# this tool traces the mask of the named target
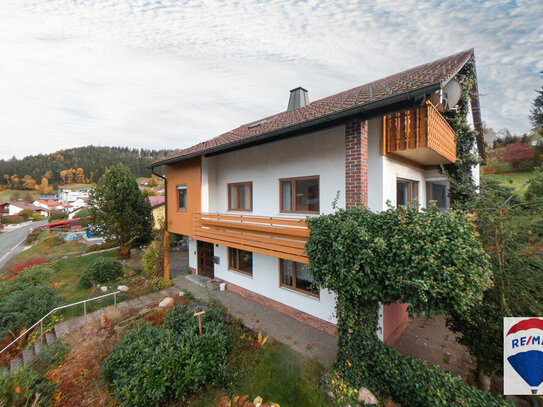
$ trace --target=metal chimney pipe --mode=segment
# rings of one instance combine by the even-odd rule
[[[305,106],[309,104],[309,100],[308,91],[302,87],[298,87],[290,90],[290,94],[288,106],[287,111],[293,111]]]

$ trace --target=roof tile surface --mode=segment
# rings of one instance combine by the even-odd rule
[[[152,166],[166,161],[200,153],[204,154],[210,149],[221,146],[227,147],[231,143],[244,139],[249,139],[267,133],[305,122],[365,104],[398,95],[440,82],[446,82],[456,74],[473,55],[473,49],[470,49],[384,78],[313,102],[297,110],[282,112],[241,126],[212,139],[178,151],[163,159],[154,162]]]

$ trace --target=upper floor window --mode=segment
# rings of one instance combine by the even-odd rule
[[[232,248],[228,248],[229,262],[229,269],[233,270],[252,276],[252,262],[253,256],[252,252],[247,251],[239,249]]]
[[[186,211],[187,205],[187,187],[184,185],[179,185],[178,187],[177,185],[178,203],[178,210],[181,211]]]
[[[428,204],[433,203],[439,208],[443,211],[448,210],[447,189],[447,185],[439,183],[431,182],[427,182],[427,198]]]
[[[284,179],[280,179],[280,204],[281,212],[312,213],[319,213],[319,176],[312,176],[310,177],[303,177]]]
[[[228,210],[248,211],[252,211],[252,182],[245,182],[241,183],[232,183],[228,184]]]
[[[411,207],[417,204],[418,200],[418,181],[409,180],[403,179],[397,179],[396,190],[397,188],[397,206],[403,205],[404,206]]]
[[[279,259],[280,275],[280,284],[285,287],[306,293],[314,296],[318,296],[319,290],[314,287],[314,278],[310,273],[306,264],[305,264],[283,259]]]

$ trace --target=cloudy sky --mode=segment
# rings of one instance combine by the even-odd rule
[[[245,123],[286,109],[289,89],[301,85],[310,90],[310,99],[314,100],[471,47],[475,48],[483,120],[496,130],[507,127],[516,134],[529,130],[529,107],[537,89],[543,84],[543,2],[539,0],[498,1],[449,1],[391,0],[358,2],[343,0],[276,1],[254,0],[199,1],[151,0],[17,0],[0,2],[0,158],[50,152],[69,147],[88,145],[124,145],[149,148],[182,148],[212,137]]]

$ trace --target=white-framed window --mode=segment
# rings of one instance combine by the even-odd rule
[[[178,211],[186,211],[187,207],[187,189],[186,185],[178,185],[177,187],[178,207]]]

